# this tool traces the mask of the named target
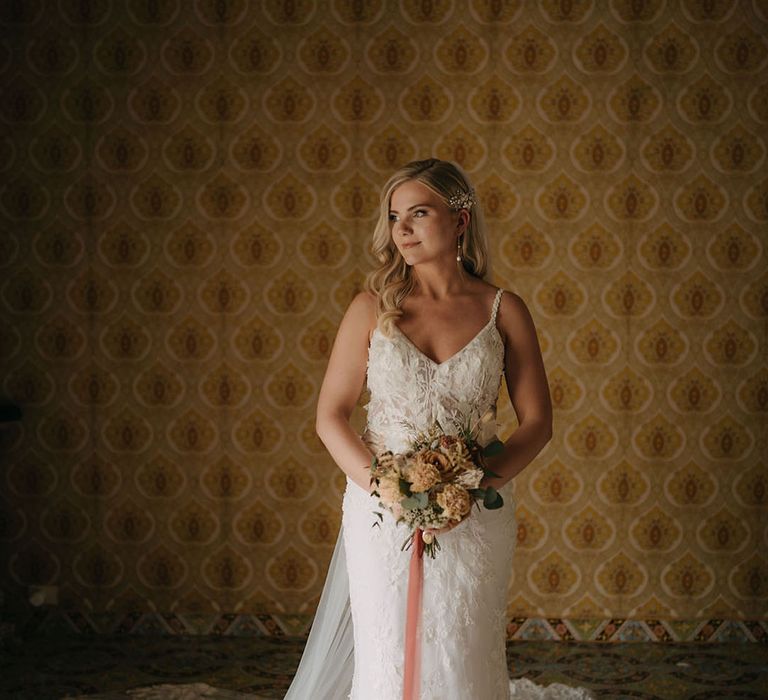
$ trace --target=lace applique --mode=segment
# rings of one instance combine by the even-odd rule
[[[367,381],[371,396],[365,407],[369,416],[365,435],[371,445],[380,449],[405,450],[410,440],[410,433],[402,428],[403,419],[421,428],[431,425],[435,419],[448,426],[457,415],[466,414],[471,408],[480,415],[490,408],[495,413],[503,369],[504,345],[496,325],[496,319],[502,289],[496,295],[490,320],[467,345],[447,360],[438,364],[426,356],[397,329],[390,340],[375,329],[369,350]]]

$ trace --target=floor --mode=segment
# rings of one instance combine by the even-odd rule
[[[212,686],[266,698],[283,698],[303,650],[304,638],[277,637],[97,635],[28,637],[24,642],[16,638],[7,641],[0,650],[0,698],[40,700],[98,694],[102,697],[124,697],[128,689],[163,683],[185,684],[203,682]],[[671,643],[635,642],[619,643],[526,641],[510,641],[506,650],[511,677],[524,676],[544,685],[554,681],[590,687],[598,698],[722,700],[732,698],[768,698],[768,645],[756,643]]]

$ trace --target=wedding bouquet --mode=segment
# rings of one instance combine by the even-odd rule
[[[479,510],[478,499],[488,509],[502,508],[503,498],[493,487],[480,488],[481,480],[486,476],[499,476],[488,469],[485,458],[503,451],[503,443],[495,438],[483,447],[478,442],[478,426],[494,416],[490,410],[474,426],[468,418],[456,422],[457,433],[447,433],[437,420],[426,432],[418,431],[407,450],[401,454],[388,450],[374,456],[371,465],[371,485],[377,484],[370,494],[379,498],[379,504],[392,512],[398,525],[402,522],[409,527],[409,535],[401,547],[401,552],[410,546],[416,529],[440,528],[452,521],[460,521],[469,516],[473,503]],[[440,545],[433,535],[423,532],[424,551],[433,558]],[[381,522],[382,512],[375,512]]]

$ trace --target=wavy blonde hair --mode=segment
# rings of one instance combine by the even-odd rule
[[[384,185],[381,196],[379,217],[374,229],[370,251],[380,264],[366,276],[363,287],[377,298],[377,325],[386,336],[391,337],[395,320],[402,315],[402,303],[415,287],[411,266],[407,265],[392,239],[389,222],[389,215],[392,192],[405,181],[416,180],[428,187],[446,202],[456,192],[468,192],[471,187],[469,178],[459,165],[453,162],[433,158],[413,161],[398,169]],[[479,279],[485,279],[490,273],[490,260],[488,252],[485,225],[480,205],[478,201],[471,207],[469,224],[462,234],[461,250],[463,271]]]

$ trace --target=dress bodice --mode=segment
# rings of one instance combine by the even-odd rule
[[[443,362],[437,363],[420,351],[396,325],[391,339],[377,328],[371,337],[367,367],[367,384],[371,398],[365,406],[367,413],[367,425],[362,437],[377,452],[384,450],[404,451],[411,442],[414,431],[426,430],[437,419],[446,431],[451,432],[457,421],[463,423],[463,417],[480,417],[491,408],[494,420],[484,423],[478,440],[484,445],[496,432],[496,406],[504,364],[504,344],[495,322],[503,288],[496,293],[490,318],[484,327],[459,351]]]

